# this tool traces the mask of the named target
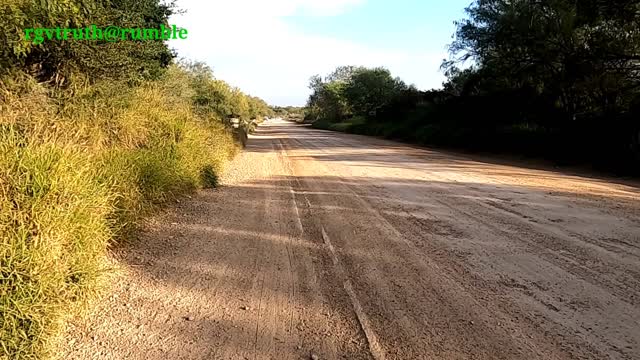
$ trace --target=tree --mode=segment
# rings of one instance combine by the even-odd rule
[[[463,60],[473,59],[477,65],[478,71],[497,78],[502,77],[503,81],[494,83],[506,89],[534,88],[539,96],[549,99],[549,103],[560,108],[565,115],[558,121],[570,121],[582,117],[625,112],[634,98],[640,85],[640,1],[609,1],[587,0],[583,1],[553,0],[540,1],[478,0],[466,9],[469,18],[457,23],[456,39],[451,47],[452,53],[458,56],[450,65]]]
[[[346,85],[346,81],[336,79],[326,82],[319,76],[315,76],[310,79],[310,86],[312,93],[309,98],[308,103],[309,112],[308,116],[314,120],[321,119],[331,121],[339,121],[349,115],[349,105],[344,95],[344,90]]]
[[[246,95],[240,89],[232,87],[224,81],[215,78],[210,67],[201,62],[192,62],[184,61],[180,64],[186,68],[191,76],[191,86],[193,89],[193,102],[199,114],[206,118],[210,118],[230,126],[232,118],[237,118],[246,123],[251,120],[255,120],[271,114],[272,112],[268,104],[259,98]]]
[[[28,28],[85,28],[94,24],[101,28],[112,25],[130,28],[158,28],[161,24],[166,26],[174,8],[173,2],[162,2],[158,0],[118,0],[114,1],[92,0],[51,0],[29,1],[7,0],[0,3],[0,15],[3,20],[0,24],[0,72],[16,70],[27,71],[42,81],[47,81],[66,87],[73,75],[81,73],[90,80],[105,78],[120,79],[135,82],[159,77],[175,56],[164,41],[127,41],[109,42],[105,40],[87,41],[47,41],[38,45],[26,40],[24,30]]]
[[[384,68],[376,68],[372,69],[360,68],[352,72],[344,88],[344,95],[354,114],[364,116],[373,115],[379,110],[389,104],[395,97],[408,88],[402,80],[392,77],[390,71]]]
[[[352,116],[370,116],[389,104],[397,96],[409,87],[398,78],[393,78],[388,70],[384,68],[375,68],[371,69],[363,67],[343,66],[338,68],[324,79],[318,75],[311,78],[309,87],[313,91],[308,100],[309,116],[315,120],[320,119],[331,121],[339,121]]]

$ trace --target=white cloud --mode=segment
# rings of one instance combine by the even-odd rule
[[[170,44],[177,49],[180,56],[207,62],[213,69],[217,77],[223,79],[249,93],[263,98],[274,105],[303,104],[308,94],[308,79],[315,74],[325,74],[342,65],[386,66],[396,75],[421,87],[428,88],[441,85],[443,76],[433,71],[445,56],[445,51],[435,54],[379,49],[344,40],[319,35],[303,33],[286,23],[285,17],[300,14],[311,16],[333,16],[358,7],[365,0],[242,0],[226,1],[178,0],[178,6],[187,10],[186,14],[174,17],[171,22],[189,30],[188,40],[175,40]]]

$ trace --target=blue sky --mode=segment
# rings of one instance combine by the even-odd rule
[[[187,28],[189,32],[188,40],[175,40],[171,44],[181,56],[194,60],[204,61],[214,69],[215,76],[239,87],[246,92],[264,99],[272,105],[304,105],[309,94],[308,79],[315,74],[327,74],[340,65],[385,66],[394,74],[424,90],[439,87],[445,78],[438,67],[447,55],[446,48],[455,29],[453,21],[464,17],[463,10],[472,0],[273,0],[269,1],[261,0],[178,0],[177,5],[188,13],[171,18],[172,23]]]

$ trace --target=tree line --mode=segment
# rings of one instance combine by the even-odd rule
[[[521,153],[545,157],[563,162],[584,162],[628,173],[640,170],[640,1],[562,0],[476,0],[466,8],[466,18],[456,22],[456,33],[450,48],[450,57],[441,67],[448,77],[441,90],[420,91],[392,76],[388,70],[380,68],[341,67],[326,77],[316,76],[309,81],[312,92],[307,105],[306,118],[318,127],[397,138],[424,144]]]

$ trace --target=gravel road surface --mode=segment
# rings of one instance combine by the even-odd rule
[[[123,268],[109,297],[85,320],[76,320],[69,332],[64,357],[71,359],[594,359],[640,359],[640,190],[637,184],[537,169],[526,165],[418,148],[378,139],[322,131],[271,119],[250,138],[247,149],[230,164],[221,189],[201,191],[149,221],[134,244],[115,253]]]

